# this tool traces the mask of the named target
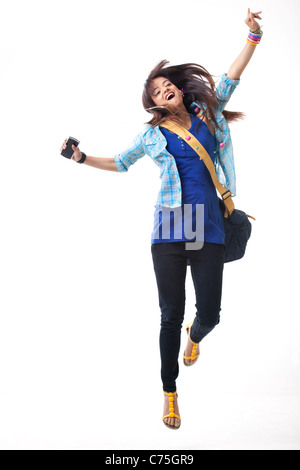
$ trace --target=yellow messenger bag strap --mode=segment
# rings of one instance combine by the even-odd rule
[[[231,197],[231,192],[224,187],[218,180],[213,162],[206,150],[198,140],[187,130],[178,124],[172,121],[164,121],[160,126],[165,128],[174,133],[178,135],[191,146],[198,155],[205,165],[209,172],[211,176],[213,182],[217,190],[221,196],[224,202],[227,212],[228,213],[224,215],[230,214],[234,211],[235,207]]]

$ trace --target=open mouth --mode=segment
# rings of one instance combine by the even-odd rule
[[[175,97],[175,93],[174,92],[170,92],[166,95],[165,99],[166,97],[166,101],[167,99],[168,101],[174,98]]]

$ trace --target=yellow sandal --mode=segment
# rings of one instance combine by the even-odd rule
[[[190,334],[192,323],[189,323],[186,328],[187,333],[189,337],[190,342],[193,344],[192,353],[191,351],[191,356],[183,356],[184,361],[184,365],[189,366],[194,364],[200,355],[200,353],[198,354],[196,354],[196,350],[199,343],[195,343],[191,340],[190,335]],[[186,363],[185,360],[193,361],[195,362],[190,362]]]
[[[175,423],[173,427],[173,425],[170,425],[164,422],[164,419],[169,418],[177,418],[181,423],[181,419],[180,416],[174,413],[174,398],[175,394],[178,397],[177,392],[171,393],[164,392],[164,396],[165,395],[169,397],[169,414],[164,416],[163,419],[162,417],[164,423],[168,428],[173,429],[179,429],[180,425],[180,423]]]

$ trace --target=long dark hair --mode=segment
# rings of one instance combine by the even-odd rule
[[[144,108],[153,115],[152,119],[147,123],[154,127],[171,117],[176,120],[176,115],[171,115],[171,111],[167,107],[161,108],[156,106],[152,98],[152,91],[151,82],[158,77],[163,77],[171,81],[178,89],[183,90],[184,94],[183,102],[187,110],[190,104],[194,101],[198,101],[206,104],[206,114],[214,123],[218,127],[215,116],[215,112],[218,104],[218,99],[215,90],[215,83],[212,76],[204,67],[194,63],[190,63],[174,66],[166,66],[170,63],[166,60],[162,60],[150,73],[145,83],[142,98]],[[243,118],[244,114],[240,112],[225,111],[224,109],[223,114],[228,123],[229,122]]]

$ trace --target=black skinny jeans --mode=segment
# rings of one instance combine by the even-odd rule
[[[190,259],[191,272],[196,296],[196,315],[192,326],[190,335],[193,342],[198,343],[219,323],[221,306],[222,282],[224,259],[224,245],[209,243],[204,243],[203,249],[195,250],[185,250],[185,242],[172,242],[168,243],[151,244],[152,256],[158,289],[159,303],[161,311],[160,348],[161,358],[161,376],[163,384],[163,390],[168,393],[176,391],[176,381],[179,371],[178,357],[180,348],[180,339],[185,307],[185,284],[187,268],[187,259]]]

